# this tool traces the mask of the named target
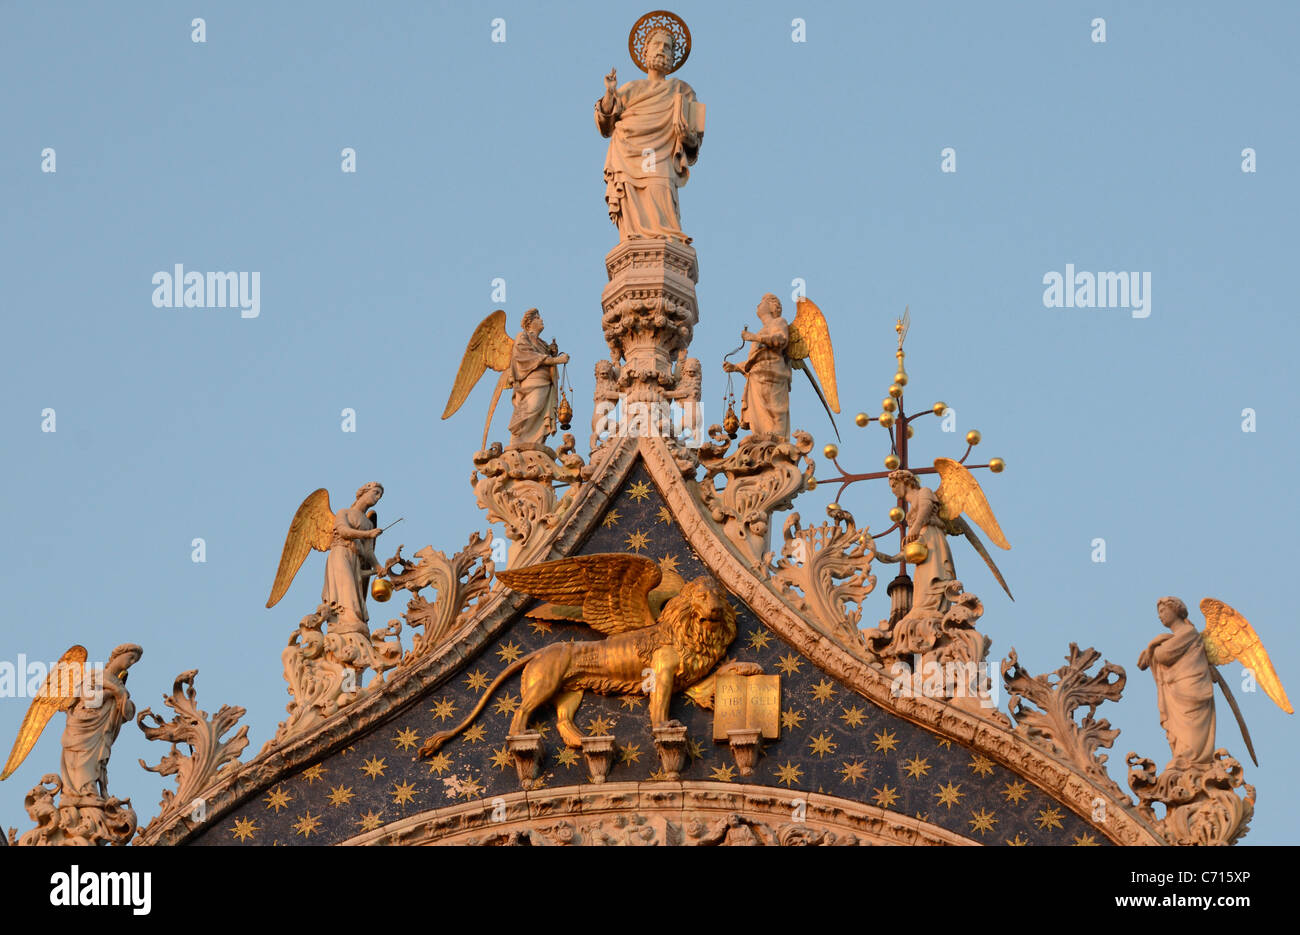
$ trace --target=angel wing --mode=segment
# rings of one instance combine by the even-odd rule
[[[951,459],[939,458],[933,463],[942,480],[935,493],[939,503],[940,515],[950,535],[963,535],[977,551],[1009,598],[1014,599],[1002,574],[980,539],[962,516],[964,512],[972,518],[997,546],[1003,549],[1011,549],[974,475],[960,463]]]
[[[509,366],[514,342],[506,332],[506,312],[499,309],[487,316],[475,329],[468,343],[441,419],[446,420],[461,407],[478,381],[489,367],[502,373],[494,392],[485,427],[483,443],[485,447],[492,417],[502,391],[509,383]]]
[[[296,511],[289,527],[278,568],[266,606],[270,608],[281,600],[307,556],[313,548],[320,551],[328,551],[333,532],[334,516],[326,489],[320,488],[308,495]]]
[[[54,670],[49,673],[42,688],[29,706],[8,759],[0,776],[0,780],[6,779],[19,768],[37,741],[46,726],[56,712],[69,710],[78,697],[77,689],[84,674],[84,665],[88,656],[86,648],[78,644],[69,648],[60,659]],[[75,672],[76,678],[68,677]]]
[[[840,413],[833,349],[826,320],[818,306],[809,299],[802,297],[797,300],[797,314],[790,326],[786,353],[791,362],[811,359],[813,369],[825,388],[825,394],[818,390],[829,410]]]
[[[965,466],[950,458],[935,459],[934,466],[942,481],[935,492],[940,504],[941,516],[946,521],[955,520],[963,513],[971,517],[998,547],[1008,551],[1010,547],[984,495],[978,480]]]
[[[656,623],[651,611],[648,595],[660,584],[662,577],[659,565],[654,560],[630,554],[608,553],[567,558],[497,573],[499,579],[509,587],[539,599],[570,607],[581,607],[582,622],[607,635],[644,628]]]
[[[1206,619],[1206,627],[1202,634],[1208,660],[1214,665],[1221,666],[1238,659],[1253,672],[1256,680],[1270,698],[1286,713],[1291,714],[1294,710],[1258,635],[1247,619],[1226,603],[1212,598],[1204,598],[1199,606]]]

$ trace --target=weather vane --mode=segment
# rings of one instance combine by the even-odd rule
[[[889,556],[876,552],[882,561],[898,561],[902,579],[909,563],[921,570],[930,565],[937,581],[955,578],[945,536],[961,535],[969,540],[1010,598],[1010,590],[990,555],[962,514],[969,515],[994,543],[1005,550],[1010,547],[971,469],[986,468],[997,474],[1005,468],[1003,460],[995,457],[985,464],[967,465],[966,461],[982,437],[975,429],[966,434],[967,449],[960,459],[939,458],[929,467],[912,467],[909,458],[909,441],[914,434],[913,421],[931,414],[942,417],[948,408],[945,402],[936,402],[930,409],[908,414],[904,402],[904,389],[907,384],[904,344],[910,325],[910,312],[897,319],[897,369],[882,405],[882,412],[874,418],[858,412],[854,421],[862,428],[876,421],[889,433],[891,452],[884,458],[884,471],[851,474],[838,463],[839,447],[828,443],[822,451],[840,472],[839,476],[817,479],[813,484],[839,484],[832,509],[838,509],[838,501],[849,486],[860,481],[887,479],[898,501],[888,514],[893,525],[872,537],[877,540],[897,530],[899,534],[899,555]],[[915,477],[927,474],[940,474],[941,484],[934,492],[920,486]],[[918,581],[918,587],[928,590],[931,583]]]

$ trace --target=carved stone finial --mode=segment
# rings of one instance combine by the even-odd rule
[[[1066,665],[1052,673],[1031,677],[1020,665],[1014,647],[1001,665],[1002,678],[1010,697],[1008,708],[1016,723],[1016,733],[1053,755],[1064,760],[1123,798],[1123,791],[1107,774],[1105,766],[1107,755],[1097,753],[1099,747],[1110,748],[1120,731],[1110,728],[1109,720],[1094,718],[1098,706],[1105,701],[1118,702],[1126,683],[1126,672],[1121,666],[1106,662],[1095,675],[1087,671],[1102,655],[1093,648],[1080,650],[1076,643],[1071,643]],[[1075,723],[1074,712],[1086,704],[1089,709],[1081,722]]]
[[[858,530],[850,512],[827,507],[831,522],[805,528],[801,526],[799,513],[792,513],[785,521],[780,559],[773,566],[771,553],[763,558],[773,584],[799,611],[817,622],[823,629],[851,649],[861,652],[866,648],[859,625],[864,598],[874,589],[877,580],[870,572],[874,550],[868,529]]]
[[[808,457],[813,441],[808,433],[796,430],[793,442],[774,436],[751,435],[742,440],[735,453],[726,455],[729,444],[719,431],[714,435],[715,443],[700,447],[700,458],[706,469],[705,477],[695,486],[701,502],[729,540],[755,568],[763,567],[763,557],[770,551],[770,520],[773,512],[791,507],[795,496],[804,489],[814,473],[814,461]],[[727,479],[720,491],[715,481],[721,475]]]
[[[168,722],[147,708],[138,715],[136,722],[147,738],[171,743],[171,750],[154,766],[148,766],[142,758],[139,762],[142,767],[163,776],[177,775],[177,791],[163,790],[160,811],[138,835],[146,840],[152,831],[168,822],[178,813],[189,812],[193,817],[192,825],[200,823],[207,812],[200,795],[203,791],[221,778],[224,770],[236,763],[248,743],[246,725],[227,740],[221,738],[247,713],[243,707],[223,705],[212,719],[197,707],[194,681],[198,670],[188,670],[175,677],[171,697],[164,695],[164,704],[176,713]],[[178,744],[186,744],[189,754],[181,754]]]
[[[442,551],[427,546],[415,553],[416,561],[412,562],[401,555],[402,545],[385,564],[394,588],[407,591],[412,595],[402,616],[408,628],[421,631],[414,634],[412,649],[402,658],[401,665],[407,666],[426,656],[452,636],[476,608],[477,602],[488,594],[495,571],[492,555],[491,530],[485,533],[472,532],[467,546],[448,559]],[[435,593],[431,602],[420,591],[428,587]]]
[[[572,450],[572,436],[565,436],[569,443],[559,453],[544,445],[521,445],[503,449],[498,442],[475,455],[472,480],[478,505],[487,512],[488,521],[504,523],[506,536],[512,543],[506,565],[513,567],[529,564],[538,557],[540,545],[563,518],[581,490],[582,459]],[[564,497],[557,500],[554,487],[558,484],[570,485]]]

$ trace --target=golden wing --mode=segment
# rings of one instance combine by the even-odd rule
[[[607,635],[644,628],[655,624],[648,596],[661,582],[660,566],[654,560],[630,554],[606,553],[574,557],[496,573],[498,578],[509,587],[539,599],[565,606],[582,606],[582,622]]]
[[[6,779],[19,768],[36,743],[44,729],[55,713],[68,710],[76,700],[80,679],[84,677],[84,665],[88,656],[87,650],[82,645],[73,645],[63,655],[53,671],[48,674],[45,683],[29,707],[3,771],[0,775],[0,780]]]
[[[480,378],[489,367],[497,372],[505,372],[509,366],[513,342],[506,330],[506,314],[504,310],[497,310],[490,314],[476,327],[468,343],[447,403],[441,418],[446,420],[461,407]]]
[[[833,349],[826,320],[818,306],[809,299],[801,297],[797,302],[797,315],[790,325],[786,354],[793,362],[811,358],[813,369],[823,385],[827,404],[836,413],[840,412]]]
[[[1202,634],[1208,659],[1212,664],[1220,666],[1238,659],[1254,673],[1255,679],[1273,701],[1288,714],[1295,712],[1259,637],[1247,619],[1226,603],[1206,597],[1199,605],[1206,619],[1206,627]]]
[[[940,458],[935,460],[934,466],[941,478],[941,484],[935,492],[939,500],[941,516],[944,520],[951,521],[956,519],[963,513],[971,517],[995,545],[1007,551],[1010,547],[985,497],[978,481],[968,469],[953,459]]]
[[[313,548],[320,551],[328,551],[333,533],[334,519],[327,490],[321,487],[309,495],[295,513],[288,531],[276,575],[266,607],[272,607],[281,600],[307,556]]]
[[[657,617],[664,604],[683,590],[686,581],[674,570],[661,571],[662,579],[660,585],[651,591],[647,599],[652,616]],[[547,603],[529,611],[526,616],[532,619],[553,621],[585,623],[582,606]]]

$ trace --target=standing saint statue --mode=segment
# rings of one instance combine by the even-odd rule
[[[785,438],[790,434],[789,397],[792,369],[787,353],[789,341],[789,326],[782,316],[781,303],[775,295],[768,293],[763,296],[757,307],[757,314],[762,324],[758,333],[742,330],[741,339],[751,343],[748,359],[743,366],[724,361],[724,371],[744,374],[746,381],[742,401],[741,426],[757,434],[770,434]]]
[[[1157,602],[1158,618],[1171,632],[1157,636],[1139,656],[1138,669],[1143,670],[1150,668],[1156,683],[1160,722],[1166,733],[1172,756],[1171,764],[1181,761],[1183,768],[1210,764],[1214,759],[1216,725],[1214,697],[1214,682],[1202,635],[1189,620],[1186,604],[1177,597],[1164,597]]]
[[[568,353],[557,353],[559,348],[540,339],[544,323],[539,311],[534,307],[525,312],[521,322],[522,331],[515,340],[511,349],[508,373],[513,390],[512,395],[513,414],[509,426],[511,447],[523,444],[541,444],[557,431],[557,406],[558,382],[555,366],[568,363]]]
[[[629,38],[629,49],[636,64],[648,75],[618,87],[615,68],[605,76],[605,94],[595,103],[595,120],[602,137],[611,138],[604,169],[609,217],[619,230],[620,243],[633,238],[656,238],[688,243],[692,240],[681,231],[678,190],[689,179],[689,166],[695,163],[703,139],[705,109],[688,83],[667,76],[683,65],[690,51],[690,32],[677,16],[662,11],[644,16],[635,25]]]

